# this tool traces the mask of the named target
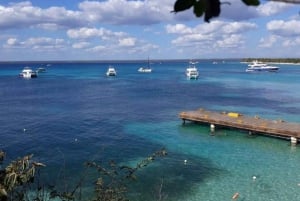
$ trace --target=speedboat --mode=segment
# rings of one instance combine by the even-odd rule
[[[37,73],[34,71],[29,67],[25,67],[19,75],[20,77],[25,78],[35,78],[37,77]]]
[[[117,74],[115,68],[111,66],[110,65],[106,73],[107,76],[116,76]]]
[[[192,79],[198,79],[199,75],[198,69],[197,69],[195,64],[197,63],[194,62],[190,62],[188,67],[186,69],[186,74],[187,78]]]
[[[247,70],[246,68],[246,72],[264,71],[269,72],[275,72],[280,69],[278,68],[280,67],[275,66],[271,66],[265,63],[260,62],[256,60],[254,61],[250,64],[249,63]]]

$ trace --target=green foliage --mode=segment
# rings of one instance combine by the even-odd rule
[[[54,200],[69,201],[82,200],[81,195],[81,190],[83,186],[83,181],[86,175],[84,175],[71,191],[66,190],[62,192],[56,189],[56,186],[49,186],[47,187],[39,185],[35,186],[31,185],[38,179],[39,175],[36,175],[36,170],[39,170],[39,167],[45,167],[43,163],[35,162],[32,159],[33,155],[28,155],[11,162],[3,169],[0,168],[0,201],[24,201],[28,200],[45,201]],[[147,166],[151,163],[156,160],[157,157],[162,157],[167,155],[166,149],[162,149],[145,158],[145,159],[137,163],[135,167],[131,167],[126,165],[119,165],[112,160],[107,164],[98,164],[95,162],[86,162],[86,167],[95,169],[99,175],[95,182],[95,192],[89,200],[92,201],[129,201],[126,196],[127,190],[126,184],[130,181],[136,180],[137,178],[136,174],[138,170]],[[0,149],[0,166],[5,158],[5,153]],[[33,198],[28,196],[28,191],[36,192]]]
[[[174,5],[174,12],[178,12],[186,10],[192,7],[196,1],[194,0],[177,0]]]
[[[206,22],[210,22],[210,19],[214,17],[218,17],[220,15],[221,9],[221,5],[222,3],[218,0],[176,0],[175,4],[174,5],[174,11],[172,11],[176,13],[179,12],[184,11],[193,7],[193,12],[196,17],[201,17],[204,13],[204,21]],[[246,5],[251,6],[257,6],[260,4],[259,0],[242,0]],[[226,2],[224,3],[231,4],[227,2]]]
[[[220,8],[220,1],[218,0],[206,0],[205,9],[206,7],[205,11],[205,15],[204,18],[205,22],[209,22],[210,19],[214,17],[218,17],[220,13],[221,9]]]
[[[158,157],[162,157],[167,155],[165,148],[156,152],[149,156],[145,159],[138,163],[135,167],[131,167],[126,165],[118,165],[113,161],[109,161],[108,167],[104,167],[103,165],[92,162],[87,162],[86,165],[88,167],[95,168],[99,174],[99,176],[96,182],[95,191],[96,196],[92,201],[128,201],[125,194],[127,192],[126,183],[128,181],[133,181],[137,179],[136,174],[138,170],[147,166],[151,163]]]
[[[242,0],[246,5],[251,6],[258,6],[260,4],[259,0]]]
[[[197,17],[201,17],[203,14],[205,10],[204,11],[205,5],[205,1],[196,1],[194,4],[194,13],[196,16]]]
[[[33,183],[34,182],[34,178],[39,167],[45,167],[45,165],[41,163],[32,161],[32,156],[34,155],[28,155],[11,162],[6,168],[2,169],[0,169],[0,199],[1,201],[12,200],[23,200],[25,193],[23,189],[18,187],[21,187],[29,185]],[[4,159],[6,153],[1,150],[0,151],[0,163],[2,163]]]

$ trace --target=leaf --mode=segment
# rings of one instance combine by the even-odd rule
[[[209,21],[212,17],[216,17],[219,16],[221,10],[220,9],[220,1],[218,0],[206,0],[206,7],[204,19],[206,22],[210,22]]]
[[[246,5],[251,6],[258,6],[260,3],[260,1],[258,0],[242,0]]]
[[[199,0],[201,1],[196,1],[194,4],[194,9],[193,11],[196,17],[201,17],[203,15],[205,8],[206,4],[205,6],[205,0]]]
[[[186,10],[190,8],[194,5],[195,0],[177,0],[174,5],[174,11],[172,12],[178,12]]]

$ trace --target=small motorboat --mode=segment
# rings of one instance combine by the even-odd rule
[[[107,76],[116,76],[117,74],[117,73],[114,67],[113,66],[109,66],[109,67],[106,73]]]
[[[34,71],[29,67],[25,67],[19,75],[20,77],[25,78],[35,78],[37,77],[37,73]]]

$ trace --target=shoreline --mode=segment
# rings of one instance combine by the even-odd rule
[[[300,63],[285,62],[265,62],[257,60],[260,62],[262,62],[268,64],[284,65],[300,65]],[[251,61],[242,61],[240,63],[248,64],[253,62]]]

